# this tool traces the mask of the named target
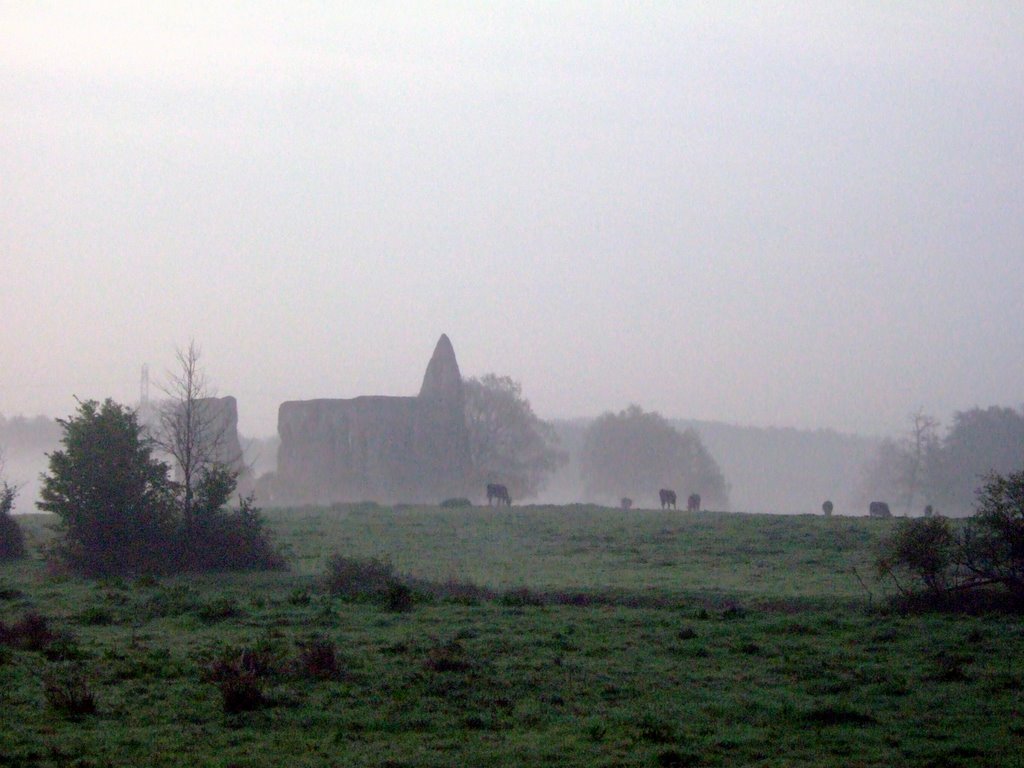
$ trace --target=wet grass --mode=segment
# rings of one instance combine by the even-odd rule
[[[299,565],[292,572],[96,582],[50,575],[39,559],[0,568],[0,715],[0,765],[418,766],[482,765],[679,766],[803,765],[926,766],[1018,765],[1024,732],[1024,625],[1014,616],[905,615],[871,606],[849,568],[869,561],[878,521],[822,519],[616,512],[583,508],[495,511],[455,509],[378,509],[378,520],[353,508],[271,512],[271,522]],[[327,587],[326,567],[335,552],[349,559],[344,574],[360,576],[359,563],[378,558],[366,582],[375,598]],[[400,611],[387,604],[389,580],[411,580],[412,600]],[[46,534],[30,526],[30,541]]]

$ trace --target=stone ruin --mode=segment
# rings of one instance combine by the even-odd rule
[[[450,340],[442,334],[427,367],[419,394],[413,397],[363,396],[350,399],[321,399],[284,402],[278,409],[278,469],[273,488],[274,503],[317,504],[371,500],[387,503],[422,502],[435,504],[445,498],[465,495],[471,465],[462,378]]]

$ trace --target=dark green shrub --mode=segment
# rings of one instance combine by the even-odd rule
[[[0,562],[23,558],[26,553],[24,535],[18,523],[12,514],[13,504],[17,494],[17,489],[5,482],[0,482]]]
[[[206,666],[202,679],[217,686],[222,698],[222,709],[227,715],[258,709],[267,703],[263,693],[263,681],[268,677],[279,673],[283,667],[281,655],[276,649],[266,643],[252,647],[242,648],[228,648]]]
[[[234,617],[240,614],[240,610],[235,600],[228,598],[219,598],[202,604],[198,606],[195,612],[198,617],[204,622],[211,623]]]
[[[934,658],[935,668],[929,679],[941,682],[960,682],[968,679],[966,668],[974,661],[970,655],[940,651]]]
[[[299,643],[299,651],[296,663],[297,672],[303,676],[320,679],[330,679],[338,676],[339,670],[335,643],[327,639],[316,637],[305,642]]]
[[[1004,476],[992,473],[986,477],[986,483],[977,493],[976,511],[968,526],[964,549],[964,555],[968,568],[980,578],[1002,584],[1018,599],[1024,600],[1024,470]]]
[[[429,670],[436,672],[460,672],[469,670],[472,666],[467,656],[464,646],[457,640],[453,640],[446,643],[431,647],[428,651],[424,666]]]
[[[104,626],[112,624],[114,620],[113,614],[108,609],[98,606],[93,606],[83,610],[76,618],[78,623],[87,626]]]
[[[51,629],[47,618],[41,614],[34,612],[28,612],[18,621],[12,625],[8,626],[0,622],[0,644],[6,645],[23,650],[34,651],[43,651],[58,638],[58,633]]]
[[[62,535],[53,552],[75,571],[94,576],[127,573],[156,572],[167,569],[172,528],[173,496],[167,465],[153,457],[151,445],[133,410],[108,399],[102,404],[95,401],[79,402],[77,415],[58,421],[63,429],[62,448],[49,454],[49,471],[43,478],[38,507],[59,516]]]
[[[259,679],[255,674],[246,671],[232,670],[216,682],[222,698],[222,709],[225,714],[235,714],[255,710],[263,706],[266,702]]]
[[[228,510],[227,503],[236,486],[236,473],[222,467],[216,466],[201,473],[193,502],[193,516],[182,524],[178,536],[178,570],[198,572],[221,571],[285,570],[288,564],[279,550],[273,545],[261,514],[252,497],[240,498],[238,509]]]
[[[96,702],[85,675],[76,668],[61,665],[48,668],[43,675],[44,696],[48,706],[53,710],[71,719],[76,719],[96,713]]]
[[[643,717],[638,724],[641,739],[650,743],[665,744],[675,741],[676,737],[675,731],[672,725],[659,717],[648,714]]]
[[[385,601],[389,592],[400,580],[396,574],[393,566],[389,561],[376,558],[362,559],[335,555],[329,560],[325,580],[325,586],[332,595],[353,601],[380,602]]]
[[[413,609],[414,597],[413,589],[406,584],[396,581],[392,581],[388,586],[384,598],[383,604],[389,610],[397,612],[405,612]]]
[[[473,507],[472,503],[468,498],[462,497],[457,497],[455,498],[449,498],[442,501],[440,507],[445,509],[456,508],[460,508]]]
[[[544,596],[525,587],[505,591],[499,598],[499,603],[505,606],[513,607],[542,606],[545,604]]]
[[[925,518],[906,519],[898,521],[889,537],[883,540],[876,565],[879,576],[890,576],[901,591],[905,592],[913,586],[922,585],[932,593],[942,593],[954,583],[958,542],[949,520],[942,517]]]

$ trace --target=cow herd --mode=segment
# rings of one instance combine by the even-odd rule
[[[512,500],[506,485],[495,483],[487,483],[486,488],[488,506],[497,505],[511,506]],[[659,494],[661,509],[677,509],[677,495],[675,491],[670,489],[660,489]],[[694,493],[687,498],[687,512],[699,512],[701,508],[701,495]],[[620,501],[621,509],[629,511],[633,506],[633,499],[624,496]]]
[[[508,489],[505,485],[496,483],[487,483],[486,488],[488,507],[493,504],[511,506],[512,502]],[[887,502],[872,501],[869,505],[869,518],[891,518],[892,514]],[[677,509],[677,495],[674,489],[659,489],[659,498],[661,509]],[[701,494],[693,493],[687,499],[687,512],[701,512]],[[828,500],[822,504],[822,512],[827,518],[832,515],[834,507],[832,501]],[[633,499],[624,496],[620,501],[620,508],[627,511],[633,508]],[[928,505],[925,509],[924,516],[929,517],[934,514],[932,506]]]

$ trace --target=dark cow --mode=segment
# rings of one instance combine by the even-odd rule
[[[830,500],[826,500],[822,505],[822,509],[823,513],[826,517],[831,517],[833,510],[833,504]]]
[[[486,488],[488,503],[489,507],[492,504],[492,500],[495,500],[499,506],[503,503],[507,506],[511,506],[511,499],[506,486],[501,484],[487,484]]]
[[[627,511],[631,509],[633,504],[633,500],[628,497],[623,497],[620,502],[620,505],[622,509]]]
[[[874,501],[869,503],[869,517],[874,518],[891,518],[892,516],[890,509],[887,503]]]
[[[699,512],[701,509],[701,495],[694,493],[689,496],[687,502],[687,510],[690,512]]]
[[[661,508],[665,509],[669,507],[676,509],[677,498],[675,490],[665,489],[660,489],[659,494]]]

